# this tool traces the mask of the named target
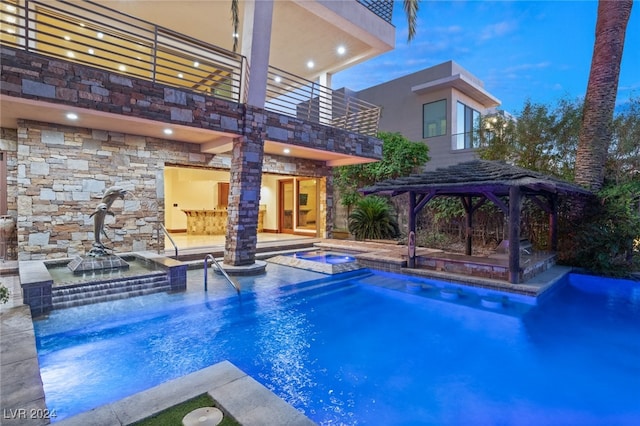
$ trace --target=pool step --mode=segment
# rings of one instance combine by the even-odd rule
[[[167,291],[171,289],[170,283],[165,272],[143,276],[128,277],[106,282],[83,283],[78,285],[73,285],[62,287],[54,287],[52,290],[52,301],[53,309],[62,309],[71,307],[103,302]]]

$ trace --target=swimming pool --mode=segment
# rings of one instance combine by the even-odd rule
[[[436,283],[385,273],[353,273],[329,278],[272,264],[265,277],[241,279],[244,293],[241,299],[224,287],[205,295],[201,291],[175,295],[161,294],[54,312],[49,319],[34,322],[47,406],[61,418],[107,403],[226,359],[254,377],[319,424],[639,424],[640,411],[640,286],[636,283],[570,275],[567,283],[542,305],[534,306],[510,302],[498,309],[488,309],[475,302],[478,297],[466,292],[453,302],[442,298]],[[402,292],[371,285],[382,282],[402,290],[407,280],[426,284],[423,291]],[[286,280],[293,275],[308,282],[293,284]]]

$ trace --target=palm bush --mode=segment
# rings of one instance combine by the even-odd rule
[[[377,196],[368,196],[358,201],[353,211],[350,215],[348,224],[349,230],[358,240],[369,239],[383,239],[394,238],[399,235],[399,228],[391,207],[388,202],[384,198]]]

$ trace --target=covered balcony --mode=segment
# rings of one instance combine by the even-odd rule
[[[3,47],[67,63],[66,71],[73,69],[72,64],[105,71],[111,76],[116,75],[176,89],[178,98],[181,91],[237,105],[245,103],[248,86],[251,82],[251,70],[245,57],[217,45],[196,39],[188,35],[91,2],[37,1],[18,2],[4,0],[2,4],[0,19],[2,26],[0,40]],[[269,66],[265,110],[281,115],[371,138],[377,134],[380,108],[351,96],[346,90],[337,91],[281,68]],[[51,114],[51,103],[64,104],[72,100],[76,107],[93,109],[92,100],[99,101],[104,87],[84,81],[91,88],[78,94],[70,94],[71,86],[61,86],[51,79],[28,81],[9,74],[3,79],[2,102],[3,112],[2,127],[15,127],[12,122],[20,118],[56,122],[56,115]],[[378,153],[341,152],[340,147],[305,145],[305,141],[293,141],[280,131],[273,131],[265,144],[265,153],[282,153],[282,144],[293,144],[301,157],[324,159],[329,164],[347,164],[377,160]],[[201,144],[203,152],[223,152],[241,129],[236,125],[215,127],[198,120],[179,120],[171,138]],[[155,127],[169,124],[175,116],[154,115],[152,101],[144,118],[151,119],[148,126],[141,126],[133,121],[120,119],[105,120],[104,115],[86,119],[81,126],[129,132],[151,135],[157,135]],[[354,3],[376,8],[376,19],[383,15],[390,19],[390,2],[374,2],[360,1]],[[105,113],[128,114],[128,107],[110,109],[98,106]],[[60,80],[70,81],[63,65],[58,72]],[[2,63],[10,65],[11,54],[5,49]],[[134,93],[131,102],[138,98],[140,105],[150,101]],[[21,69],[20,75],[29,75],[28,71]],[[12,70],[16,70],[20,64],[16,62]],[[91,112],[83,111],[86,118]]]

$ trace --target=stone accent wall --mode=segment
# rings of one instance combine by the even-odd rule
[[[4,95],[84,108],[133,117],[241,135],[246,127],[251,128],[251,118],[244,116],[246,106],[224,100],[139,79],[133,77],[7,47],[0,47],[2,70],[0,77],[0,92]],[[339,153],[377,159],[382,159],[382,141],[375,138],[262,110],[255,110],[264,116],[263,129],[263,139]]]
[[[199,145],[182,143],[147,137],[28,121],[20,121],[18,130],[3,129],[3,146],[16,146],[8,173],[9,209],[17,216],[19,260],[35,260],[74,257],[86,253],[93,242],[93,219],[89,217],[99,202],[104,190],[110,186],[119,185],[131,190],[134,196],[114,203],[115,219],[107,218],[107,232],[112,241],[103,238],[104,243],[120,252],[164,249],[164,239],[157,240],[156,225],[164,220],[164,165],[192,165],[230,170],[233,159],[231,155],[201,154]],[[331,180],[323,179],[330,170],[323,162],[280,156],[265,155],[262,168],[264,172],[293,176],[311,176],[321,178],[320,211],[327,213],[327,222],[319,226],[323,237],[329,232],[325,226],[332,223],[328,203],[332,203]],[[11,142],[11,135],[15,136],[16,142]],[[246,247],[244,239],[239,247]]]
[[[257,242],[257,231],[262,171],[263,149],[264,142],[262,132],[262,125],[264,118],[261,114],[254,114],[251,129],[247,136],[234,139],[233,144],[233,156],[230,181],[230,187],[229,204],[227,209],[228,219],[225,248],[224,263],[236,266],[254,264]]]
[[[18,240],[19,260],[34,260],[69,257],[85,254],[94,242],[93,219],[89,217],[99,202],[105,189],[111,186],[118,185],[130,190],[134,195],[115,202],[112,208],[116,217],[107,219],[109,240],[103,238],[104,244],[120,252],[164,249],[164,239],[157,240],[156,225],[164,220],[164,164],[168,162],[207,166],[223,166],[223,159],[214,159],[213,155],[200,153],[198,145],[175,142],[147,137],[24,121],[20,121],[18,130],[17,179]]]
[[[0,128],[0,151],[4,151],[6,156],[7,178],[7,214],[15,218],[17,217],[17,170],[18,166],[17,161],[17,148],[18,144],[17,139],[17,129],[12,129]]]

